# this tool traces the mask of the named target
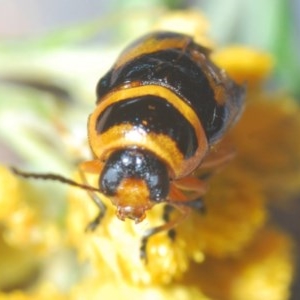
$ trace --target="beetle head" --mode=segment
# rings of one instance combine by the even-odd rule
[[[137,149],[124,149],[117,150],[110,155],[106,161],[99,179],[99,186],[101,191],[110,198],[112,202],[117,208],[117,215],[122,221],[126,218],[132,219],[137,223],[141,221],[145,218],[145,212],[155,204],[163,201],[167,198],[169,191],[169,175],[166,165],[154,155],[148,151]]]

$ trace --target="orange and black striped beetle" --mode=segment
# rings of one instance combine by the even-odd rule
[[[94,156],[94,160],[82,163],[80,169],[84,172],[99,174],[99,188],[94,188],[85,184],[79,184],[57,175],[49,174],[37,174],[14,171],[22,176],[58,180],[87,189],[91,194],[95,191],[100,192],[100,198],[92,195],[95,202],[100,207],[100,212],[96,219],[90,224],[90,228],[94,228],[105,214],[105,206],[101,200],[101,193],[108,197],[116,208],[117,216],[122,220],[129,218],[138,223],[144,219],[147,211],[157,204],[164,203],[181,211],[182,219],[193,208],[202,206],[201,198],[206,190],[203,180],[192,174],[200,168],[204,159],[209,155],[211,147],[217,143],[239,115],[243,106],[244,88],[234,82],[209,59],[209,50],[194,42],[190,36],[172,32],[154,32],[142,37],[127,47],[121,54],[114,65],[100,80],[97,85],[97,106],[88,119],[88,134],[90,147]],[[170,222],[167,209],[163,217],[167,222],[163,225],[149,230],[144,235],[141,248],[141,256],[145,257],[147,239],[161,230],[170,230],[178,223],[179,219]]]

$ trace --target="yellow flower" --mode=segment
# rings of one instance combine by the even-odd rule
[[[100,283],[98,278],[90,279],[83,282],[72,290],[70,298],[71,300],[90,299],[120,299],[129,300],[152,299],[163,300],[167,299],[182,300],[196,299],[201,300],[208,300],[212,299],[204,295],[198,288],[191,286],[187,286],[174,283],[166,286],[160,285],[151,285],[147,286],[131,285],[124,281],[117,281],[111,280]]]
[[[0,289],[4,289],[11,288],[26,281],[34,275],[37,269],[37,261],[30,251],[27,249],[15,247],[6,241],[5,236],[8,232],[7,227],[7,222],[11,216],[15,213],[15,211],[20,209],[21,196],[20,185],[17,178],[16,178],[4,167],[0,167],[0,179],[2,184],[0,191],[0,204],[1,208],[0,217],[0,222],[1,226],[0,233],[0,251],[1,255],[0,264]]]
[[[272,70],[274,61],[270,55],[253,50],[238,46],[234,46],[219,50],[214,53],[212,58],[217,64],[225,69],[237,82],[245,83],[248,89],[245,109],[241,118],[230,134],[230,138],[237,149],[238,157],[236,161],[239,165],[240,171],[254,177],[254,180],[259,183],[270,198],[290,199],[300,194],[300,144],[296,138],[300,127],[300,107],[291,97],[281,91],[264,91],[262,84]]]
[[[176,11],[166,12],[163,17],[164,18],[159,19],[153,27],[153,30],[157,30],[174,31],[192,36],[196,42],[208,48],[212,48],[214,44],[212,40],[208,35],[209,27],[209,23],[205,16],[201,12],[193,10],[180,10]]]
[[[1,214],[0,222],[1,226],[0,233],[0,251],[1,255],[0,264],[0,289],[9,289],[29,283],[37,274],[41,266],[43,255],[54,249],[54,245],[59,244],[57,225],[49,223],[44,221],[41,215],[37,203],[31,202],[32,193],[30,193],[30,188],[23,184],[7,169],[1,166],[0,169],[0,179],[3,184],[0,190],[0,196]]]
[[[242,171],[250,175],[259,183],[268,195],[270,199],[277,199],[288,200],[300,194],[300,144],[297,138],[300,126],[300,109],[293,99],[283,94],[277,93],[266,93],[262,92],[259,94],[254,94],[248,100],[244,114],[239,123],[234,129],[232,133],[232,138],[235,144],[237,144],[239,156],[238,162]],[[260,120],[256,123],[252,120]]]
[[[272,70],[274,63],[274,59],[269,54],[242,46],[238,45],[230,46],[226,48],[216,50],[212,55],[212,59],[219,67],[224,68],[229,75],[238,83],[245,84],[252,89],[258,84],[261,84],[263,80],[267,78]]]
[[[19,187],[19,183],[17,179],[4,167],[0,166],[0,180],[1,184],[0,195],[0,208],[1,206],[0,215],[0,221],[2,221],[6,219],[10,214],[14,212],[17,207],[20,200],[21,195]]]
[[[193,264],[182,280],[186,286],[197,286],[204,294],[209,295],[212,299],[233,300],[261,300],[270,299],[274,300],[285,299],[289,299],[290,294],[289,287],[293,274],[292,242],[284,233],[271,229],[265,229],[260,230],[249,245],[242,250],[239,254],[229,258],[223,259],[216,259],[208,256],[203,264]]]
[[[46,284],[44,283],[39,286],[36,290],[25,293],[21,290],[8,293],[1,293],[0,291],[0,300],[51,300],[55,299],[56,300],[60,300],[69,299],[69,297],[68,297],[62,293],[58,292],[54,286],[50,284]]]

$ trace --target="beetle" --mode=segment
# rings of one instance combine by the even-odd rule
[[[175,225],[188,215],[191,208],[203,208],[202,197],[206,191],[206,181],[194,175],[210,154],[212,148],[220,141],[231,126],[236,122],[243,108],[245,89],[229,78],[225,71],[217,67],[209,58],[210,50],[198,44],[188,35],[165,31],[150,33],[136,40],[123,51],[112,67],[99,81],[96,89],[97,97],[96,108],[90,115],[88,121],[88,140],[94,159],[80,164],[80,170],[85,184],[81,184],[57,175],[28,173],[13,169],[20,176],[58,180],[87,189],[100,209],[99,215],[88,227],[93,230],[105,215],[106,208],[101,199],[101,194],[107,196],[116,208],[117,217],[122,220],[129,218],[138,223],[144,219],[147,211],[157,204],[163,203],[167,204],[163,218],[166,222],[161,226],[149,229],[143,237],[141,247],[141,257],[146,258],[146,245],[149,237],[163,230],[172,231]],[[84,173],[99,174],[99,187],[95,188],[88,185]],[[180,217],[171,221],[169,217],[170,207],[178,209],[181,213]],[[100,197],[96,196],[94,192],[100,192]]]

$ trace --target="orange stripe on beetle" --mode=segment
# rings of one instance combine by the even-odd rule
[[[172,172],[176,178],[184,176],[190,173],[195,167],[196,159],[199,163],[208,149],[208,145],[205,133],[199,119],[193,109],[172,91],[162,86],[147,85],[131,88],[122,88],[114,91],[101,100],[96,109],[90,117],[89,122],[89,140],[91,148],[95,156],[101,159],[107,156],[107,152],[110,148],[114,149],[123,146],[138,146],[143,147],[156,153],[163,159],[168,162],[170,167],[172,167]],[[122,101],[125,101],[130,98],[137,98],[144,95],[149,95],[156,96],[165,100],[177,110],[191,125],[195,131],[198,146],[192,158],[184,161],[178,151],[174,142],[166,136],[157,135],[151,132],[147,134],[140,128],[129,126],[114,130],[113,127],[110,132],[112,133],[111,138],[108,133],[103,134],[99,134],[96,129],[96,125],[99,117],[104,110],[113,105]]]

